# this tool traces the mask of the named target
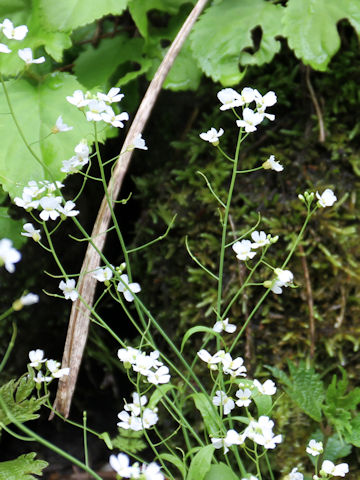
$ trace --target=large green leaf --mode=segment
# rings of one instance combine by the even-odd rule
[[[197,22],[191,35],[191,39],[194,56],[205,73],[216,81],[220,80],[223,84],[230,85],[237,84],[243,75],[239,70],[239,63],[243,65],[255,64],[259,65],[271,61],[273,57],[280,49],[281,43],[274,38],[282,34],[281,18],[284,8],[262,0],[244,0],[240,1],[224,0],[210,6]],[[254,44],[252,37],[252,30],[257,26],[261,27],[262,35],[258,48]],[[254,53],[245,52],[244,49],[255,49]]]
[[[209,471],[205,476],[205,480],[239,480],[240,477],[237,476],[229,466],[221,462],[220,463],[216,465],[212,465]]]
[[[21,196],[22,188],[31,180],[38,180],[51,179],[62,180],[66,175],[60,171],[63,160],[68,159],[73,155],[73,150],[82,138],[86,138],[90,143],[94,141],[93,132],[93,126],[76,107],[67,102],[66,97],[82,87],[71,74],[55,73],[46,77],[41,84],[33,84],[26,80],[20,80],[14,83],[10,82],[7,83],[9,94],[14,112],[18,122],[28,143],[42,162],[42,165],[34,159],[23,142],[14,122],[10,116],[4,93],[0,93],[0,135],[2,142],[2,147],[0,153],[0,180],[5,190],[9,192],[11,196]],[[70,131],[48,136],[59,115],[63,116],[63,121],[74,128]],[[100,139],[104,138],[104,132]]]
[[[164,88],[175,91],[184,90],[194,90],[198,89],[201,80],[202,72],[193,56],[190,46],[190,42],[188,39],[183,46],[170,71],[168,74],[164,83]]]
[[[26,237],[22,236],[21,233],[23,225],[26,222],[23,220],[16,220],[12,218],[9,214],[7,207],[0,207],[0,226],[1,238],[6,238],[11,239],[13,243],[15,248],[20,248],[22,244],[26,241]]]
[[[208,445],[200,449],[193,458],[190,465],[188,475],[185,480],[203,480],[204,477],[209,470],[211,465],[211,463],[215,449],[213,445]]]
[[[35,480],[36,477],[32,475],[42,476],[42,470],[49,464],[45,461],[41,460],[35,460],[36,453],[32,452],[18,457],[16,459],[4,462],[0,462],[0,480]]]
[[[221,425],[221,420],[217,412],[211,402],[211,399],[202,393],[197,393],[189,396],[193,398],[196,407],[200,412],[204,422],[205,426],[209,433],[215,436],[219,433]]]
[[[96,86],[104,85],[117,68],[120,65],[130,61],[141,65],[144,60],[142,53],[144,40],[140,38],[130,38],[124,35],[109,39],[103,39],[96,49],[91,45],[87,46],[86,50],[80,54],[75,62],[75,73],[79,81],[88,88],[92,88]],[[96,64],[96,69],[93,68]]]
[[[347,18],[360,35],[360,3],[352,0],[343,0],[340,2],[336,0],[289,0],[283,16],[284,33],[288,40],[289,45],[294,51],[298,58],[315,69],[322,71],[326,70],[328,64],[332,57],[338,50],[340,46],[340,39],[337,28],[337,24],[339,20]]]
[[[99,1],[79,0],[40,0],[41,9],[48,25],[53,29],[57,29],[61,31],[70,31],[76,28],[87,24],[106,15],[120,15],[125,9],[127,5],[127,0],[103,0]]]

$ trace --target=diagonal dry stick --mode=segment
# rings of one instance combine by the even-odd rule
[[[119,159],[108,185],[113,201],[115,201],[118,195],[133,152],[127,150],[133,143],[136,135],[142,132],[162,87],[164,81],[193,25],[206,5],[207,0],[198,0],[173,42],[151,82],[139,108],[122,147]],[[66,417],[68,417],[79,370],[87,338],[90,320],[90,312],[80,300],[73,302],[62,361],[62,367],[70,367],[70,374],[60,379],[54,406],[56,410]],[[80,274],[80,279],[77,286],[78,293],[84,300],[86,304],[92,306],[95,292],[96,282],[88,273],[98,267],[100,263],[100,257],[94,248],[89,243]],[[99,251],[103,250],[111,215],[110,209],[104,196],[92,232],[93,242]],[[53,418],[53,413],[49,418]]]

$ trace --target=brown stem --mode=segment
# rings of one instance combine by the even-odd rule
[[[301,256],[301,260],[304,273],[307,300],[309,312],[309,320],[310,342],[310,358],[313,359],[315,352],[315,328],[314,307],[312,290],[310,278],[309,271],[305,254],[304,250],[302,245],[300,244],[298,248]]]
[[[306,80],[306,84],[308,88],[312,102],[314,106],[319,126],[319,142],[324,143],[325,141],[326,135],[324,125],[322,112],[318,101],[314,90],[310,80],[310,67],[306,65],[306,71],[305,76]]]
[[[108,190],[114,203],[118,195],[132,156],[133,150],[127,150],[132,145],[137,134],[142,132],[149,117],[167,75],[184,42],[189,34],[193,25],[206,5],[207,0],[198,0],[173,42],[152,80],[142,101],[122,147],[118,161],[108,185]],[[62,367],[70,367],[70,374],[60,379],[55,401],[54,408],[67,418],[69,414],[71,403],[84,350],[88,333],[90,318],[90,311],[78,300],[73,302],[62,361]],[[92,306],[95,292],[96,282],[87,272],[92,271],[100,265],[99,255],[89,243],[81,270],[80,277],[77,287],[79,294],[88,305]],[[106,232],[110,223],[111,211],[104,196],[92,232],[93,241],[97,248],[102,252],[106,238]],[[49,418],[53,418],[53,413]]]

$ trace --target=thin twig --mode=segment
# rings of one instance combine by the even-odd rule
[[[306,289],[306,293],[309,312],[310,349],[310,358],[313,359],[315,352],[315,328],[314,307],[312,290],[309,272],[305,253],[302,245],[299,243],[299,249],[304,275]]]
[[[310,80],[310,67],[306,65],[305,76],[306,80],[306,84],[308,88],[312,102],[314,106],[319,126],[319,142],[324,143],[325,141],[326,135],[324,125],[322,112],[318,101],[314,90]]]
[[[108,185],[108,190],[113,201],[117,198],[125,175],[134,151],[127,149],[132,145],[137,134],[142,133],[166,77],[185,40],[188,36],[194,23],[206,5],[207,0],[198,0],[173,42],[152,80],[142,101],[124,142],[118,161]],[[79,370],[87,338],[90,320],[90,311],[77,299],[72,307],[62,361],[62,367],[70,367],[69,375],[60,379],[54,406],[63,416],[68,417]],[[88,305],[92,306],[95,293],[96,281],[87,273],[95,270],[100,265],[100,259],[98,254],[89,243],[81,270],[80,277],[77,287],[79,294]],[[106,238],[106,233],[98,235],[102,232],[106,232],[109,226],[111,214],[106,198],[104,196],[92,232],[93,243],[102,252]]]

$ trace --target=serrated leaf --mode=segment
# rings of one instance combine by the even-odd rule
[[[124,450],[130,453],[136,453],[145,449],[147,446],[146,442],[141,438],[143,436],[143,432],[141,431],[126,430],[119,427],[119,432],[117,436],[112,439],[111,440],[113,448],[117,448],[121,451]]]
[[[118,66],[128,61],[135,62],[141,65],[143,61],[142,53],[144,40],[140,38],[131,38],[124,35],[109,39],[103,39],[96,49],[89,44],[84,52],[80,53],[75,63],[75,67],[74,71],[79,81],[85,86],[90,89],[96,86],[100,86],[106,84],[110,76],[114,73]],[[138,74],[137,70],[136,72],[127,72]],[[96,64],[96,69],[93,68]]]
[[[316,421],[321,421],[321,407],[325,396],[324,387],[319,374],[317,374],[313,368],[307,368],[304,362],[300,362],[299,366],[295,366],[293,363],[289,362],[289,366],[291,383],[290,386],[286,388],[286,391],[293,401],[308,415]]]
[[[48,466],[48,462],[41,460],[35,460],[36,453],[33,452],[20,456],[16,459],[4,462],[0,462],[0,480],[37,480],[33,475],[42,476],[42,470]]]
[[[284,34],[287,38],[289,46],[293,49],[296,56],[316,70],[325,71],[332,57],[338,50],[340,46],[340,39],[336,24],[342,19],[347,18],[354,27],[359,35],[360,31],[360,3],[352,0],[343,0],[340,2],[333,0],[289,0],[283,16]]]
[[[5,113],[9,112],[3,91],[0,92],[0,112],[6,114],[0,116],[0,134],[2,141],[2,147],[0,153],[0,180],[5,190],[9,192],[12,197],[21,195],[23,187],[31,180],[62,180],[66,175],[60,171],[62,161],[72,157],[74,148],[82,138],[86,138],[90,144],[94,141],[92,123],[87,121],[82,112],[66,101],[66,96],[73,94],[74,90],[82,88],[73,75],[61,73],[56,73],[46,77],[41,84],[33,84],[25,80],[19,80],[15,83],[7,83],[13,109],[26,139],[40,159],[42,164],[38,163],[29,152],[22,140],[18,131],[10,115]],[[48,136],[59,115],[63,115],[63,121],[74,128],[70,131]],[[100,141],[104,139],[104,131],[100,136]]]
[[[106,15],[120,15],[125,9],[127,5],[127,0],[104,0],[100,1],[76,0],[47,0],[40,0],[40,4],[42,12],[49,26],[53,29],[57,29],[61,31],[69,31],[92,22],[97,19],[99,19]]]
[[[281,18],[284,8],[262,0],[244,0],[237,2],[230,0],[223,0],[222,2],[211,5],[201,17],[194,27],[191,37],[193,53],[203,71],[215,81],[220,81],[224,84],[231,85],[237,84],[243,75],[239,70],[239,64],[246,65],[252,64],[259,65],[271,61],[274,55],[280,50],[281,44],[275,37],[282,34]],[[254,48],[252,36],[252,30],[259,26],[263,32],[258,49]],[[243,50],[253,48],[255,52],[251,54]]]
[[[272,367],[267,365],[264,367],[266,368],[271,372],[274,377],[278,379],[281,383],[285,385],[290,386],[291,382],[288,376],[283,371],[276,367]]]
[[[219,416],[213,406],[210,399],[205,394],[201,393],[197,393],[195,394],[191,394],[190,396],[194,401],[196,407],[200,412],[204,422],[205,426],[209,433],[216,436],[221,428],[221,420]]]
[[[211,463],[215,449],[213,445],[208,445],[199,449],[199,450],[193,458],[190,465],[188,474],[185,480],[203,480],[204,477],[209,470],[211,465]]]
[[[351,420],[349,425],[351,430],[344,433],[344,437],[345,441],[357,447],[360,447],[360,415],[357,415],[356,417]]]
[[[209,471],[206,475],[204,480],[239,480],[239,476],[235,474],[229,466],[221,462],[220,463],[216,465],[212,465]]]
[[[28,398],[34,389],[35,385],[34,380],[26,374],[18,380],[13,379],[0,388],[0,395],[7,408],[11,414],[18,422],[23,423],[38,418],[39,415],[35,413],[46,400],[46,396],[40,398],[34,397]],[[0,405],[0,422],[5,425],[12,423],[12,422]]]

